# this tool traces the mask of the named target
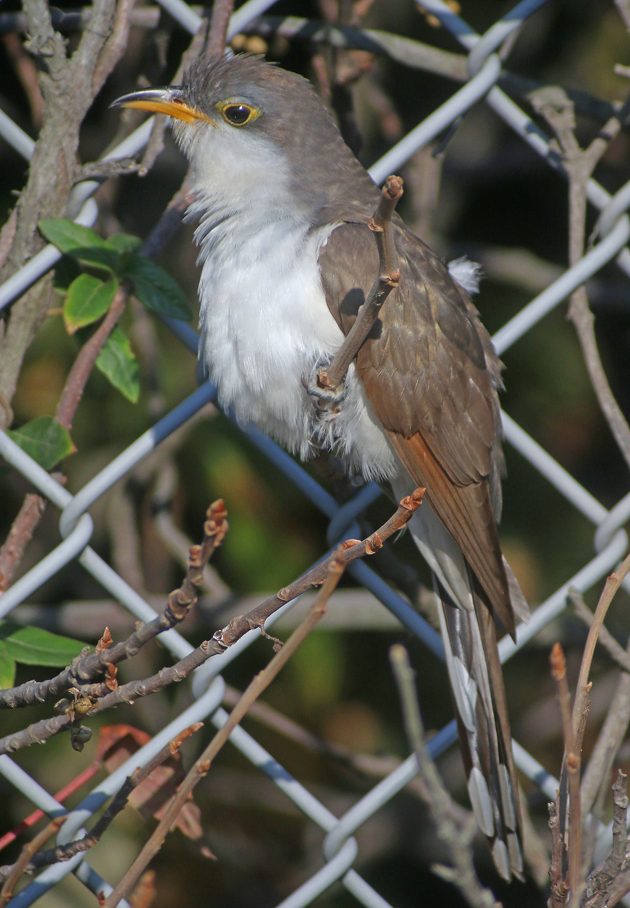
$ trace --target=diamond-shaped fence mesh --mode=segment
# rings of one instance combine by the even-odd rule
[[[18,578],[0,597],[0,616],[20,618],[20,609],[49,579],[79,566],[134,619],[149,621],[158,613],[111,565],[94,541],[97,504],[110,489],[166,443],[171,435],[215,399],[215,388],[203,383],[106,465],[86,461],[83,484],[64,488],[4,433],[0,433],[0,452],[7,477],[18,474],[59,512],[59,543]],[[435,33],[441,43],[449,33],[467,56],[467,78],[369,168],[376,183],[402,169],[421,150],[456,125],[472,109],[482,106],[535,153],[555,184],[546,203],[554,206],[562,196],[567,168],[553,140],[507,90],[505,58],[524,26],[535,29],[536,17],[555,5],[551,0],[523,0],[480,34],[441,0],[426,0],[416,5],[442,25]],[[283,908],[311,905],[339,882],[358,904],[382,908],[397,903],[388,899],[388,887],[360,872],[362,857],[357,835],[417,774],[415,759],[408,757],[341,812],[334,812],[250,733],[238,726],[231,734],[230,743],[324,834],[320,866],[281,901]],[[580,563],[567,554],[557,587],[534,607],[530,621],[519,629],[517,640],[503,639],[500,652],[504,661],[543,638],[549,625],[567,609],[567,592],[596,590],[629,549],[625,525],[630,518],[630,496],[620,483],[605,485],[608,507],[568,469],[561,465],[536,438],[503,412],[506,447],[516,450],[531,469],[556,490],[568,521],[586,521],[592,527],[592,553]],[[0,771],[6,784],[50,817],[68,814],[58,840],[68,842],[90,822],[134,768],[149,761],[165,744],[191,723],[205,721],[219,727],[226,723],[224,670],[261,636],[253,629],[223,655],[213,657],[187,680],[191,696],[169,714],[163,729],[68,810],[51,795],[43,761],[37,766],[10,755],[10,743],[0,759]],[[594,179],[588,180],[587,197],[596,225],[588,250],[570,267],[556,269],[552,278],[539,277],[543,287],[494,332],[495,347],[508,364],[508,383],[524,358],[510,359],[513,347],[527,343],[566,302],[572,292],[612,264],[626,277],[630,274],[629,182],[612,194]],[[245,431],[252,443],[328,521],[328,545],[346,537],[362,535],[356,523],[381,493],[374,484],[360,489],[342,505],[298,464],[257,430]],[[367,561],[356,561],[349,570],[356,584],[370,591],[405,630],[436,654],[442,654],[438,635],[410,604],[375,572]],[[112,884],[93,868],[89,855],[79,855],[38,872],[9,904],[21,907],[46,900],[69,873],[94,893],[110,893]],[[10,306],[57,263],[60,253],[48,245],[0,286],[0,309]],[[532,755],[527,741],[516,741],[515,754],[518,770],[548,798],[555,796],[556,780]],[[99,183],[86,181],[75,187],[73,199],[78,224],[93,225],[100,214],[94,196]],[[28,161],[35,144],[7,114],[0,112],[0,137]],[[228,40],[274,6],[273,0],[248,0],[232,15]],[[195,34],[201,22],[198,12],[180,0],[159,0],[160,7],[186,30]],[[138,154],[147,142],[151,124],[144,123],[107,155],[108,159]],[[174,661],[193,649],[184,627],[160,638]],[[457,734],[453,721],[432,737],[429,747],[434,758],[453,745]],[[403,63],[414,42],[402,48],[383,39],[376,50]],[[175,334],[194,353],[197,338],[184,325],[168,322]],[[269,619],[267,630],[296,604],[292,602]],[[306,26],[287,18],[285,32]],[[542,199],[538,216],[542,227],[546,214]],[[548,519],[539,513],[530,526]],[[535,514],[538,505],[533,495],[530,507]],[[410,0],[408,15],[418,14]],[[523,175],[523,193],[527,192],[527,173]],[[608,437],[601,446],[615,447]],[[384,34],[373,32],[373,42]]]

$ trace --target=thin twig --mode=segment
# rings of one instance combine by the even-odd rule
[[[191,547],[187,571],[180,588],[170,593],[164,612],[151,621],[140,625],[126,640],[105,649],[77,657],[69,666],[53,678],[42,682],[29,681],[17,687],[0,692],[0,708],[13,708],[32,705],[59,696],[72,686],[78,687],[107,671],[107,666],[116,665],[136,654],[146,643],[183,620],[197,601],[197,594],[203,579],[203,565],[222,543],[228,530],[227,513],[223,501],[219,499],[211,504],[207,510],[202,544]],[[1,739],[0,748],[8,739]]]
[[[44,103],[37,77],[37,68],[33,60],[26,51],[22,43],[16,34],[8,34],[3,37],[2,43],[9,59],[13,66],[29,104],[31,119],[36,129],[41,126],[44,110]]]
[[[143,243],[141,249],[142,254],[153,257],[166,246],[167,242],[172,238],[181,224],[185,212],[193,200],[190,183],[187,175],[180,187],[174,194],[160,217]]]
[[[26,864],[20,859],[19,874],[32,873],[41,868],[56,863],[71,860],[75,855],[84,853],[98,844],[114,820],[127,805],[132,792],[136,789],[160,766],[179,752],[185,740],[202,728],[204,723],[195,723],[181,731],[175,738],[170,741],[146,764],[137,768],[132,774],[127,777],[107,808],[89,832],[80,838],[44,851],[34,850],[31,842],[27,847],[30,858]],[[17,864],[0,868],[0,880],[5,878],[15,878]]]
[[[551,835],[552,848],[551,852],[550,875],[550,908],[565,908],[568,889],[563,868],[565,849],[560,821],[559,794],[555,801],[548,804],[549,819],[548,823]]]
[[[569,690],[566,672],[566,660],[561,645],[557,642],[552,649],[550,660],[552,675],[556,683],[562,719],[564,746],[563,770],[561,778],[561,793],[566,782],[568,790],[568,806],[564,837],[568,861],[568,887],[570,894],[570,905],[578,905],[577,899],[583,885],[582,874],[582,832],[580,786],[581,753],[576,746],[576,733],[573,725]],[[561,794],[559,799],[560,805],[564,799]]]
[[[7,219],[0,229],[0,269],[3,268],[10,252],[15,237],[17,217],[17,212],[15,208],[9,214]]]
[[[151,493],[151,508],[154,519],[154,527],[163,546],[177,564],[185,564],[190,545],[190,539],[177,524],[174,517],[174,500],[179,489],[178,483],[179,475],[176,469],[173,457],[170,453],[157,467]],[[204,591],[204,603],[206,607],[224,603],[233,596],[231,588],[221,577],[219,572],[208,563],[204,569],[203,587]],[[187,432],[191,426],[196,424],[196,420],[189,420],[182,429]],[[198,415],[205,420],[209,417],[206,408]]]
[[[584,703],[588,693],[587,687],[590,670],[599,634],[609,608],[623,580],[630,570],[630,555],[628,555],[617,569],[607,579],[595,611],[593,621],[587,637],[582,658],[576,691],[576,697],[573,714],[573,727],[577,733],[584,710]],[[582,746],[580,741],[577,746]]]
[[[168,126],[168,117],[155,117],[150,137],[143,154],[139,173],[142,177],[148,173],[164,146],[164,135]],[[182,55],[173,78],[174,85],[180,83],[184,73],[193,61],[195,61],[202,52],[206,36],[207,21],[203,20],[188,47]],[[189,176],[185,175],[181,188],[176,195],[183,191]]]
[[[59,817],[54,819],[42,830],[23,848],[21,853],[4,883],[0,892],[0,908],[8,904],[12,897],[15,886],[27,867],[33,855],[38,852],[44,843],[50,838],[57,833],[66,820],[66,817]]]
[[[630,655],[617,641],[602,623],[600,626],[598,640],[611,658],[622,671],[630,673]],[[567,600],[579,618],[590,628],[594,620],[594,616],[592,612],[586,604],[583,597],[580,592],[574,589],[569,589],[567,596]]]
[[[400,276],[391,228],[391,219],[397,204],[403,193],[403,180],[398,176],[390,175],[385,182],[375,214],[368,222],[369,229],[374,232],[379,256],[379,273],[349,332],[327,368],[318,370],[317,382],[320,387],[329,390],[337,389],[343,382],[349,367],[355,358],[376,322],[381,308],[392,290],[398,287]]]
[[[257,702],[251,706],[248,715],[250,719],[258,722],[301,747],[313,753],[321,755],[335,762],[343,769],[349,769],[369,779],[382,779],[400,767],[403,760],[392,755],[357,752],[344,745],[326,740],[317,736],[267,703]],[[426,797],[424,780],[417,777],[408,783],[407,790],[423,799]],[[233,707],[240,699],[242,692],[226,685],[223,701],[225,705]],[[453,802],[454,813],[459,823],[467,822],[471,813]]]
[[[440,49],[405,36],[378,29],[359,28],[355,26],[333,25],[327,22],[293,16],[261,16],[244,25],[241,31],[242,36],[258,36],[268,40],[278,36],[293,42],[299,41],[339,48],[358,49],[388,57],[410,68],[428,72],[459,82],[465,82],[469,77],[466,55]],[[622,109],[620,102],[601,99],[579,89],[568,89],[567,94],[579,114],[600,122]],[[91,7],[70,10],[52,9],[51,16],[55,30],[67,33],[82,30],[89,26],[92,15]],[[502,71],[497,84],[511,95],[526,100],[541,87],[541,82],[507,71]],[[133,10],[130,16],[130,25],[155,31],[160,21],[161,11],[159,7],[147,5]],[[27,30],[27,21],[23,12],[5,12],[0,14],[0,35]],[[204,12],[205,7],[193,4],[190,8],[199,14]],[[623,76],[625,68],[618,64],[616,71]]]
[[[29,492],[25,497],[18,513],[12,524],[8,535],[0,550],[0,593],[7,590],[23,554],[44,511],[46,504],[42,497]]]
[[[390,648],[390,660],[397,685],[403,713],[403,718],[408,740],[416,755],[419,773],[423,779],[426,793],[425,801],[435,824],[437,835],[447,850],[451,867],[433,866],[434,872],[454,885],[472,908],[498,908],[494,895],[479,882],[474,866],[471,847],[476,827],[473,818],[466,824],[457,823],[454,818],[453,802],[439,775],[426,747],[424,730],[415,687],[415,679],[406,649],[401,645],[397,644]]]
[[[53,798],[61,804],[69,798],[91,780],[101,767],[99,762],[95,760],[81,772],[72,778],[69,783],[53,793]],[[11,830],[0,837],[0,852],[15,841],[25,832],[46,816],[43,810],[37,809],[22,820]]]
[[[227,626],[213,636],[213,640],[217,641],[225,648],[229,647],[251,629],[262,627],[269,616],[303,592],[322,583],[326,576],[329,558],[306,572],[295,581],[265,600],[260,605],[243,616],[232,619]],[[424,495],[424,489],[416,489],[412,494],[402,499],[395,513],[377,530],[361,542],[357,541],[353,547],[344,550],[341,556],[345,564],[359,557],[373,554],[382,548],[384,541],[406,525],[417,508],[421,505]]]
[[[304,591],[325,581],[331,561],[336,556],[346,565],[353,560],[379,551],[385,540],[402,529],[422,502],[424,489],[416,489],[412,494],[403,498],[394,514],[376,531],[362,541],[352,541],[352,545],[321,563],[244,615],[235,618],[191,653],[172,666],[162,669],[151,677],[119,686],[92,705],[88,714],[93,715],[120,704],[132,702],[182,680],[209,658],[222,653],[253,628],[261,629],[269,616]],[[53,689],[57,696],[70,687],[76,674],[92,676],[98,670],[105,671],[112,654],[120,661],[132,654],[130,643],[133,637],[140,642],[156,637],[156,628],[165,618],[161,616],[146,625],[141,625],[129,639],[105,652],[82,657],[53,679],[42,683],[31,682],[0,694],[0,706],[25,705],[38,702],[52,695]],[[36,743],[41,743],[71,725],[72,717],[65,714],[31,724],[25,729],[0,738],[0,754],[13,752]]]
[[[111,333],[122,316],[129,296],[130,288],[126,285],[121,285],[116,292],[110,307],[102,321],[94,332],[81,348],[67,377],[61,396],[57,405],[55,417],[60,424],[70,431],[74,417],[97,359]]]
[[[610,858],[612,868],[615,873],[622,869],[627,859],[628,834],[627,827],[628,798],[627,789],[627,775],[619,768],[613,787],[613,822],[612,833],[613,845]]]
[[[616,903],[630,888],[630,874],[628,870],[628,832],[627,828],[628,812],[627,775],[619,769],[612,787],[613,800],[612,847],[610,853],[601,865],[590,874],[587,882],[586,897],[583,908],[605,908]]]
[[[98,356],[107,340],[123,313],[128,297],[128,288],[123,286],[118,289],[104,319],[89,339],[81,348],[66,379],[56,410],[56,420],[67,429],[71,429],[73,420]],[[46,501],[38,496],[29,494],[25,498],[8,537],[0,550],[0,592],[6,590],[25,553],[27,546],[45,511]]]
[[[558,643],[554,647],[552,661],[554,676],[558,684],[563,722],[565,746],[562,779],[566,779],[569,801],[567,819],[564,825],[564,838],[566,845],[568,861],[568,885],[570,905],[577,906],[580,902],[585,885],[582,848],[582,808],[580,792],[581,753],[588,709],[590,686],[588,680],[598,636],[612,601],[630,567],[630,555],[628,555],[619,568],[608,577],[596,608],[584,648],[576,690],[576,695],[572,716],[568,715],[568,688],[566,684],[566,668],[563,655]]]
[[[325,613],[328,601],[343,574],[344,566],[342,559],[335,556],[330,563],[327,577],[309,613],[287,641],[266,666],[250,683],[226,723],[216,734],[190,770],[157,827],[129,869],[104,903],[104,908],[114,908],[125,895],[132,889],[151,860],[160,849],[179,812],[195,786],[208,772],[214,759],[226,742],[234,729],[243,719],[249,707],[264,691],[275,678]],[[351,542],[339,546],[339,553],[348,546]]]
[[[131,16],[136,0],[117,0],[111,32],[101,51],[92,76],[92,90],[94,97],[98,94],[109,74],[125,51],[128,44],[129,31],[131,23]]]
[[[577,141],[574,104],[563,89],[554,86],[541,89],[531,96],[532,104],[547,121],[557,136],[565,172],[569,181],[569,265],[575,266],[584,255],[586,236],[587,184],[595,168],[613,139],[620,131],[630,112],[630,100],[626,101],[609,119],[586,148],[582,149]],[[568,309],[568,318],[573,324],[576,330],[591,383],[601,409],[622,455],[630,467],[630,428],[623,412],[613,394],[601,360],[594,329],[594,319],[583,284],[572,293]]]
[[[210,22],[209,32],[205,52],[205,56],[208,61],[217,60],[224,56],[230,18],[234,7],[234,0],[214,0]]]
[[[142,166],[140,162],[134,157],[127,157],[109,160],[104,160],[100,159],[82,164],[77,175],[77,182],[95,179],[101,181],[116,177],[133,175],[141,172]]]
[[[610,775],[616,756],[626,735],[630,718],[630,674],[622,674],[614,694],[608,705],[604,722],[590,756],[583,777],[581,788],[581,798],[584,813],[590,812],[600,799],[608,790]]]

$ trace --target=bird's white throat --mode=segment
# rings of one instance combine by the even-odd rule
[[[191,155],[196,173],[195,200],[188,213],[200,221],[196,234],[202,268],[199,292],[202,336],[200,354],[207,367],[210,378],[218,387],[220,405],[231,408],[241,423],[253,423],[304,460],[316,453],[313,438],[315,408],[303,385],[303,377],[310,375],[318,359],[332,356],[344,338],[326,305],[317,260],[319,251],[334,229],[333,225],[311,231],[303,213],[295,210],[285,161],[276,152],[271,169],[265,147],[252,148],[251,161],[243,161],[243,147],[231,155],[220,137],[212,135],[207,145],[195,147]],[[338,418],[319,426],[319,442],[342,456],[350,472],[381,479],[392,477],[397,465],[378,422],[370,413],[353,368],[347,377],[348,393]]]

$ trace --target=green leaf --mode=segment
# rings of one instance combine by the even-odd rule
[[[94,247],[83,247],[74,249],[66,253],[80,263],[114,275],[118,273],[120,266],[120,258],[118,253],[108,248]]]
[[[120,328],[115,328],[100,353],[96,361],[96,366],[106,377],[114,387],[118,390],[132,403],[137,402],[140,390],[138,362],[131,348],[129,339]]]
[[[162,268],[146,257],[138,254],[132,254],[127,261],[123,275],[133,281],[136,296],[149,310],[161,315],[189,321],[192,316],[185,294],[173,278]]]
[[[40,232],[63,253],[84,264],[113,273],[117,271],[120,262],[118,252],[113,248],[108,247],[107,242],[90,228],[79,225],[68,219],[44,219],[39,224]]]
[[[82,274],[73,281],[68,290],[63,309],[63,315],[66,328],[69,334],[75,333],[78,329],[94,322],[102,317],[109,309],[119,285],[115,279],[105,282],[88,274]]]
[[[21,664],[55,667],[68,665],[81,651],[87,645],[79,640],[50,632],[41,628],[30,626],[22,626],[8,620],[0,622],[0,643],[5,649],[10,659]]]
[[[50,470],[61,460],[75,452],[76,448],[68,431],[52,417],[38,417],[26,423],[20,428],[16,430],[11,430],[7,433],[19,446],[45,469]]]
[[[118,253],[124,253],[131,252],[138,248],[141,244],[140,238],[134,235],[123,233],[117,233],[119,234],[114,234],[106,239],[105,242],[106,247],[113,250]]]
[[[94,247],[106,247],[106,242],[91,228],[80,225],[67,218],[51,218],[40,221],[39,228],[44,237],[64,253],[69,254],[76,249]]]
[[[15,659],[11,658],[7,645],[0,639],[0,689],[10,688],[14,685],[16,669]]]

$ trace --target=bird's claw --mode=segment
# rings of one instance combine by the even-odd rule
[[[334,386],[328,381],[327,368],[330,364],[330,360],[321,357],[314,365],[310,373],[302,376],[302,383],[313,403],[318,419],[323,420],[334,419],[341,411],[342,405],[347,395],[347,388],[344,380],[339,386]]]

